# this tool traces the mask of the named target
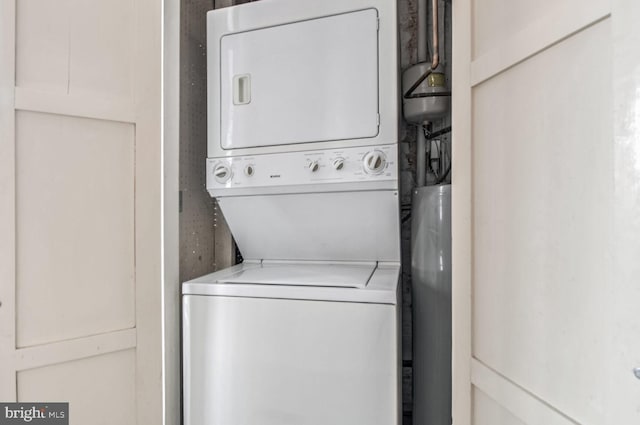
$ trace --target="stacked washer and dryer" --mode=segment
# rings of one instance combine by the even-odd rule
[[[400,369],[400,232],[397,155],[398,119],[397,13],[395,0],[264,0],[207,13],[208,67],[208,128],[207,189],[218,201],[245,262],[183,284],[184,414],[185,425],[303,425],[307,424],[354,425],[397,425],[401,422]]]

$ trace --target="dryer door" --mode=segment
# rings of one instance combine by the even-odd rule
[[[222,149],[231,149],[377,137],[378,131],[378,14],[374,8],[222,36],[220,43],[220,141]]]

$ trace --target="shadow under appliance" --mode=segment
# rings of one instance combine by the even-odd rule
[[[219,203],[245,261],[238,265],[183,283],[184,421],[186,425],[239,425],[326,424],[399,425],[401,416],[399,327],[400,229],[398,193],[398,95],[396,2],[391,0],[265,0],[207,13],[208,65],[208,132],[207,190]]]

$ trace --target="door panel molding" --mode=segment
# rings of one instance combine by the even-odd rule
[[[471,34],[472,28],[471,4],[467,1],[452,1],[453,36],[452,41],[452,80],[456,88],[452,96],[452,191],[452,419],[454,425],[471,425],[472,390],[471,377],[471,328],[472,289],[471,285],[472,273],[472,187],[471,100],[472,90],[471,86],[470,63],[472,52]]]
[[[535,21],[517,33],[512,35],[496,45],[488,52],[471,61],[471,81],[472,87],[480,84],[490,78],[574,34],[608,17],[611,11],[611,0],[593,0],[586,2],[581,0],[558,2],[545,17]]]
[[[637,305],[640,295],[640,261],[640,220],[640,118],[640,26],[640,3],[636,0],[613,0],[612,21],[613,55],[614,61],[612,78],[614,111],[613,131],[614,155],[614,193],[613,202],[614,222],[612,227],[614,272],[607,284],[609,291],[608,303],[610,308],[603,311],[603,318],[608,324],[609,332],[603,343],[607,348],[609,362],[607,366],[606,393],[604,423],[609,424],[640,423],[640,381],[634,376],[633,369],[640,366],[640,318]]]
[[[16,371],[31,369],[80,359],[93,356],[134,348],[136,347],[137,332],[135,328],[124,330],[48,344],[19,349],[15,351],[14,362],[14,367]]]
[[[128,98],[108,98],[103,96],[69,95],[26,88],[15,87],[15,109],[19,110],[59,114],[78,117],[129,123],[135,123],[135,105]]]
[[[489,396],[525,423],[530,424],[561,425],[579,425],[579,422],[567,416],[546,401],[509,380],[475,359],[471,360],[471,381],[473,385]]]
[[[162,52],[163,45],[162,30],[162,2],[155,0],[134,0],[134,22],[136,45],[134,56],[134,94],[136,126],[135,199],[135,283],[135,303],[137,336],[136,363],[136,380],[137,424],[161,424],[163,420],[162,398],[163,394],[163,280],[162,257],[163,253],[162,216],[163,207],[162,186],[163,177],[162,160]]]
[[[0,304],[0,365],[0,400],[13,401],[17,397],[15,368],[13,366],[13,354],[16,346],[15,323],[16,319],[15,304],[16,255],[15,248],[16,238],[15,223],[15,120],[14,97],[15,75],[15,18],[16,6],[15,1],[0,1],[0,65],[0,124]]]
[[[473,414],[473,421],[474,425],[494,425],[498,424],[503,425],[526,425],[511,412],[498,402],[485,393],[477,387],[475,387],[473,393],[473,404],[472,408]]]
[[[163,361],[162,385],[163,417],[162,425],[180,425],[182,420],[181,397],[181,345],[180,290],[180,237],[179,230],[180,216],[179,212],[180,152],[180,33],[181,8],[188,5],[172,0],[163,0],[163,57],[162,104],[163,108],[162,121],[162,193],[163,201],[162,230],[163,234],[162,257],[163,318],[164,323],[162,339]]]

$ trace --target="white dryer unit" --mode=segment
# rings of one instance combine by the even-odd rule
[[[392,0],[263,0],[207,13],[209,133],[208,137],[207,190],[219,203],[245,261],[239,265],[183,283],[184,425],[399,425],[401,416],[399,327],[400,227],[398,193],[398,93],[396,1]]]
[[[247,155],[261,153],[320,149],[398,143],[398,80],[396,2],[392,0],[263,0],[251,4],[209,12],[207,16],[208,68],[208,157]]]

